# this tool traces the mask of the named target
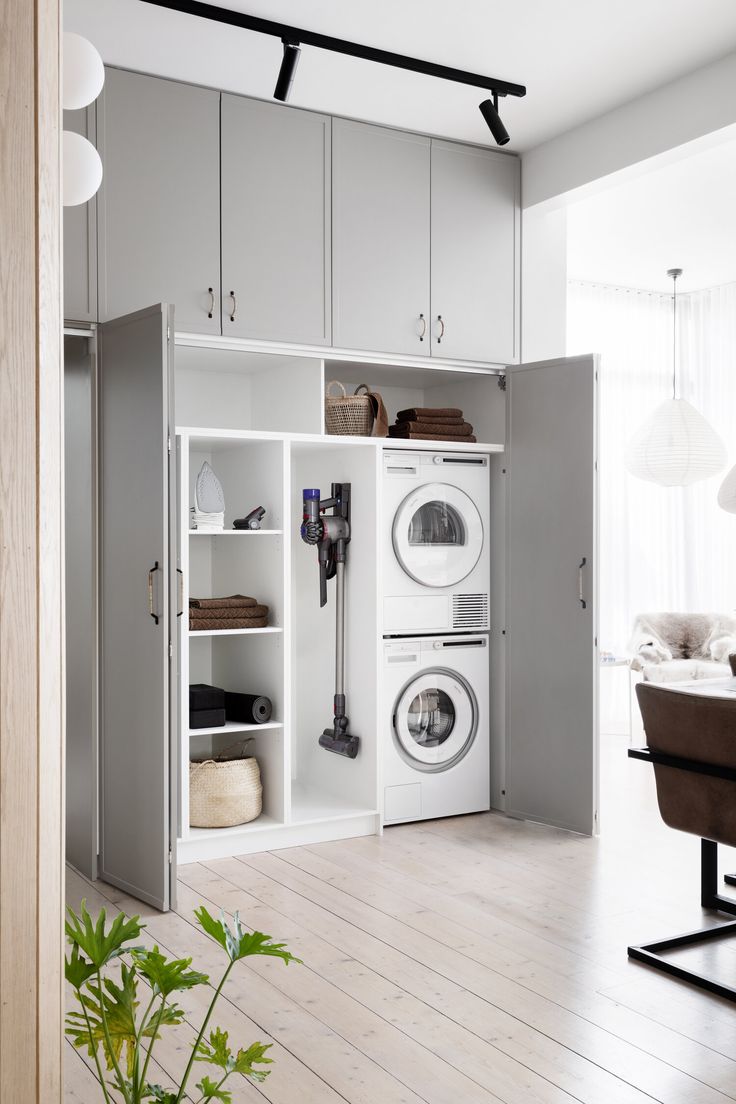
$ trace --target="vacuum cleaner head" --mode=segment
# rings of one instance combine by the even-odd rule
[[[319,745],[324,749],[343,756],[353,759],[357,757],[359,749],[359,737],[345,734],[336,735],[334,729],[325,729],[319,739]]]

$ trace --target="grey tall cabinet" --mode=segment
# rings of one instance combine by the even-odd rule
[[[101,323],[89,337],[67,336],[68,771],[69,860],[160,909],[172,905],[177,860],[258,850],[375,831],[382,815],[377,752],[383,728],[378,648],[360,671],[353,702],[364,700],[361,760],[324,763],[303,715],[304,631],[314,654],[314,592],[300,586],[305,553],[296,535],[303,485],[347,476],[354,484],[355,559],[364,612],[351,629],[368,638],[381,605],[378,536],[389,522],[381,500],[381,439],[332,438],[323,431],[324,385],[334,377],[379,388],[391,415],[407,405],[460,406],[476,425],[480,443],[442,448],[499,453],[503,410],[509,413],[504,457],[494,457],[491,540],[493,569],[493,704],[497,801],[512,813],[590,833],[596,818],[596,366],[593,357],[519,366],[519,164],[502,152],[337,118],[110,68],[101,100],[71,122],[93,136],[96,122],[105,178],[96,203],[66,212],[66,318]],[[209,732],[189,732],[186,689],[190,680],[235,684],[247,675],[275,700],[275,720],[254,736],[264,778],[264,811],[244,841],[239,834],[203,838],[188,817],[189,754]],[[273,528],[256,532],[191,533],[188,520],[195,463],[212,456],[238,512],[264,500]],[[269,626],[189,636],[186,608],[192,584],[204,595],[252,587],[272,608]],[[506,396],[498,390],[495,365],[511,365]],[[434,443],[391,441],[391,448],[430,449]]]

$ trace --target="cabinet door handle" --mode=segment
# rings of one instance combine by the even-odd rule
[[[159,561],[155,561],[154,565],[148,572],[148,604],[149,614],[157,626],[160,620],[159,616],[154,610],[154,595],[153,576],[156,571],[160,570]]]
[[[230,314],[230,321],[233,322],[235,321],[236,315],[237,304],[235,292],[231,290],[229,296],[232,302],[232,308]]]
[[[183,577],[183,570],[177,567],[178,583],[178,600],[177,619],[183,615],[183,594],[184,590]]]
[[[214,313],[216,302],[214,291],[212,287],[208,287],[208,293],[210,297],[210,301],[208,314],[208,318],[212,319]]]
[[[423,313],[419,313],[419,320],[421,324],[421,330],[418,335],[419,336],[419,340],[423,342],[426,334],[427,326],[425,317]]]
[[[578,568],[578,598],[582,609],[587,609],[587,604],[584,595],[583,572],[587,562],[587,558],[583,556]]]
[[[437,338],[437,343],[439,344],[443,338],[445,333],[445,324],[443,319],[441,315],[437,315],[437,321],[440,326],[440,332]]]

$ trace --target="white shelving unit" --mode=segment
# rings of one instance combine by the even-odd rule
[[[177,459],[179,475],[179,561],[183,582],[184,617],[180,618],[179,684],[181,727],[178,862],[186,862],[380,832],[379,770],[381,641],[379,619],[382,448],[482,453],[503,452],[504,401],[493,372],[478,366],[370,363],[363,359],[325,359],[324,351],[267,352],[240,341],[201,342],[190,334],[177,336]],[[297,537],[304,486],[319,487],[326,498],[332,481],[350,481],[353,489],[353,531],[347,580],[347,686],[350,729],[361,737],[360,755],[353,761],[325,753],[318,745],[318,735],[331,723],[334,662],[334,602],[319,609],[316,556]],[[363,382],[382,393],[391,422],[397,410],[413,405],[462,406],[482,438],[492,436],[492,443],[430,442],[325,435],[323,418],[325,383],[334,377],[352,388]],[[189,756],[200,759],[229,747],[241,737],[248,738],[260,766],[264,790],[262,815],[250,824],[224,829],[191,828],[188,821]],[[274,701],[274,716],[270,724],[188,729],[188,686],[196,681],[249,693],[264,693]],[[246,592],[270,607],[268,627],[190,632],[186,618],[190,596],[205,597]],[[202,534],[189,527],[194,479],[205,458],[223,483],[226,503],[225,530]],[[265,507],[267,528],[251,531],[232,530],[232,522],[258,505]]]

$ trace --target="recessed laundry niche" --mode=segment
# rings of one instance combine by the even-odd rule
[[[338,816],[350,809],[375,810],[377,779],[377,721],[376,716],[379,612],[376,604],[378,563],[378,477],[380,453],[373,445],[335,442],[291,444],[291,511],[293,530],[291,583],[293,628],[291,665],[292,677],[292,814],[295,819],[323,818],[326,811]],[[345,682],[350,733],[361,737],[359,756],[354,761],[326,751],[317,744],[320,734],[332,724],[335,671],[335,581],[328,582],[328,604],[320,609],[317,549],[299,540],[303,488],[319,488],[322,499],[329,498],[332,482],[351,482],[351,533],[346,571]]]

